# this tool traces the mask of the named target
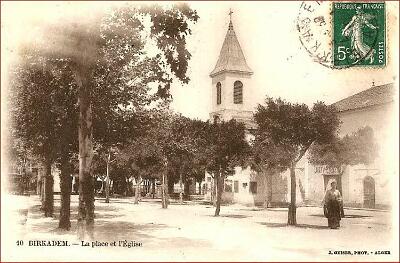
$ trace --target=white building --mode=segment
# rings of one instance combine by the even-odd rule
[[[345,206],[350,206],[374,208],[389,207],[391,203],[390,187],[393,178],[396,174],[396,167],[385,161],[390,153],[395,136],[393,128],[394,118],[394,91],[392,83],[371,88],[339,101],[335,105],[342,123],[340,129],[340,137],[352,133],[365,126],[369,126],[373,129],[375,137],[380,148],[379,156],[375,162],[367,166],[363,165],[349,166],[342,171],[338,171],[325,166],[313,166],[308,162],[307,155],[300,160],[296,168],[297,194],[297,205],[319,205],[323,199],[328,181],[332,179],[336,179],[343,196]],[[248,65],[234,30],[232,21],[230,21],[228,29],[216,66],[210,74],[212,85],[212,109],[210,113],[210,120],[217,118],[227,121],[233,118],[244,123],[249,130],[256,128],[253,118],[254,105],[252,79],[253,72]],[[290,201],[290,180],[289,171],[282,173],[265,176],[249,169],[242,170],[238,166],[234,175],[227,178],[224,185],[223,202],[236,202],[251,205],[257,205],[286,206]],[[212,177],[206,173],[206,198],[211,199],[211,190],[213,186]],[[391,164],[396,163],[395,159]]]

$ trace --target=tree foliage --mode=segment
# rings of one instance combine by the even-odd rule
[[[296,181],[295,168],[298,161],[300,161],[313,143],[324,144],[328,144],[336,139],[339,122],[334,106],[328,106],[321,102],[315,103],[311,109],[306,104],[290,103],[279,98],[277,99],[267,98],[264,105],[259,105],[254,115],[258,128],[255,136],[254,159],[256,163],[269,168],[276,168],[280,170],[290,169],[291,187],[291,200],[288,215],[288,224],[296,225]]]
[[[60,160],[62,151],[72,155],[72,151],[77,149],[76,139],[77,129],[77,112],[76,89],[69,69],[66,63],[60,61],[48,60],[42,57],[28,57],[26,62],[20,66],[15,68],[11,73],[11,85],[9,101],[10,106],[11,126],[10,124],[12,137],[19,138],[25,142],[27,147],[31,148],[33,154],[43,159],[47,159],[52,163]]]
[[[325,144],[316,143],[311,147],[308,158],[312,164],[321,165],[326,165],[334,167],[341,167],[344,165],[371,164],[377,156],[378,146],[375,141],[372,128],[367,126],[362,128],[361,128],[351,134],[346,135],[342,138],[336,137],[331,143]]]
[[[77,112],[76,87],[73,82],[72,74],[67,62],[43,57],[33,50],[25,54],[24,63],[16,66],[11,72],[11,77],[9,98],[11,123],[10,128],[10,134],[13,139],[24,143],[24,147],[42,162],[46,174],[41,183],[47,187],[41,190],[45,191],[43,207],[46,216],[52,216],[53,210],[52,186],[53,179],[51,174],[51,165],[56,164],[64,177],[66,170],[70,166],[71,158],[78,148],[76,137],[78,127]]]
[[[205,129],[203,144],[201,148],[204,154],[200,160],[204,162],[206,170],[212,175],[216,184],[217,192],[215,216],[219,216],[223,187],[223,181],[226,176],[234,173],[235,167],[240,166],[245,167],[248,163],[247,158],[249,157],[250,149],[250,145],[248,141],[246,141],[246,129],[244,125],[233,119],[229,121],[216,121],[213,123],[206,122]]]
[[[62,86],[68,85],[68,91],[74,92],[73,100],[80,112],[67,120],[78,120],[78,132],[67,130],[73,134],[79,134],[79,185],[80,196],[79,200],[78,233],[82,239],[84,230],[93,237],[94,206],[93,189],[94,185],[91,174],[91,166],[93,154],[93,135],[96,140],[107,147],[120,143],[138,126],[138,112],[154,100],[169,97],[169,89],[174,78],[184,83],[189,81],[186,72],[190,54],[186,48],[186,36],[190,34],[190,24],[196,22],[198,18],[197,13],[184,4],[165,9],[159,6],[137,7],[129,4],[100,14],[89,14],[77,24],[76,18],[64,18],[61,22],[43,26],[43,30],[33,42],[27,42],[21,50],[23,56],[33,58],[31,73],[22,73],[23,77],[35,79],[38,85],[26,89],[38,98],[42,95],[46,95],[43,99],[54,100],[48,94],[68,92]],[[38,137],[35,142],[38,146],[37,151],[53,159],[57,137],[53,128],[37,132],[21,127],[22,132],[34,133]],[[53,111],[46,111],[44,105],[38,114],[40,121],[30,118],[22,119],[21,125],[33,122],[35,127],[55,127],[59,121]],[[50,70],[41,71],[48,61],[65,66],[60,75],[69,78],[58,85],[51,82]],[[146,53],[146,45],[154,42],[158,50],[157,54]],[[28,98],[28,106],[25,111],[37,105]],[[156,91],[152,91],[155,84]]]
[[[321,102],[315,103],[311,109],[307,105],[287,102],[279,98],[275,100],[271,98],[267,98],[264,105],[259,105],[255,114],[255,120],[258,125],[258,130],[256,136],[256,140],[266,144],[273,144],[275,149],[285,153],[286,161],[280,162],[288,167],[291,162],[296,162],[300,160],[313,142],[322,143],[328,143],[336,137],[339,120],[335,113],[334,106],[328,106]]]

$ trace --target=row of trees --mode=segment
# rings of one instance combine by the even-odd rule
[[[59,227],[68,230],[71,226],[70,217],[71,173],[79,171],[79,191],[78,236],[82,239],[87,235],[93,238],[94,208],[94,174],[106,174],[106,201],[109,201],[109,179],[110,171],[135,178],[137,182],[147,179],[158,178],[162,183],[162,208],[168,208],[168,181],[176,179],[182,184],[186,177],[203,178],[205,170],[212,175],[216,184],[216,206],[215,215],[219,216],[224,178],[233,172],[236,166],[251,166],[255,169],[269,171],[281,171],[290,169],[292,191],[288,224],[296,224],[295,189],[296,185],[295,166],[312,146],[316,146],[312,156],[313,162],[326,162],[329,151],[338,152],[337,163],[345,160],[340,155],[349,143],[341,140],[354,140],[350,137],[340,140],[337,136],[339,121],[333,107],[318,102],[311,108],[303,104],[292,104],[279,99],[275,100],[268,98],[265,104],[258,107],[255,118],[258,127],[251,141],[246,140],[246,127],[234,120],[207,122],[189,119],[168,110],[170,99],[169,89],[173,80],[188,83],[189,79],[186,74],[190,54],[186,48],[186,36],[191,34],[190,25],[198,21],[197,13],[184,4],[166,9],[157,6],[137,8],[129,5],[86,20],[86,24],[63,23],[56,28],[47,28],[41,43],[30,43],[22,49],[21,62],[13,67],[10,73],[9,109],[12,123],[10,133],[12,143],[10,153],[16,157],[32,155],[43,163],[45,174],[43,178],[43,209],[46,216],[52,216],[54,211],[52,166],[56,165],[60,169],[61,203]],[[154,44],[159,52],[154,55],[146,53],[145,45]],[[363,162],[361,156],[356,162]]]
[[[57,164],[61,171],[61,197],[60,228],[70,229],[69,210],[69,197],[71,192],[70,175],[75,160],[79,160],[79,192],[78,235],[82,239],[87,235],[93,237],[94,209],[94,180],[92,176],[92,164],[94,149],[94,141],[100,145],[99,152],[109,156],[112,148],[124,143],[125,139],[132,138],[141,131],[142,113],[150,106],[156,109],[159,101],[170,97],[169,89],[173,79],[186,84],[189,80],[186,74],[190,54],[186,48],[186,37],[191,34],[190,25],[196,22],[198,18],[197,14],[186,5],[179,5],[164,9],[158,6],[133,7],[132,5],[127,5],[99,14],[91,14],[83,19],[72,18],[76,21],[62,21],[58,24],[43,26],[43,35],[37,35],[37,42],[28,42],[21,49],[20,63],[12,66],[10,74],[10,91],[9,106],[12,124],[11,137],[21,139],[24,143],[42,162],[45,168],[43,209],[46,216],[53,216],[53,179],[51,175],[51,164]],[[146,53],[145,45],[152,44],[159,50],[157,54]]]

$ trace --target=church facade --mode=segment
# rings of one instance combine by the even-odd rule
[[[346,166],[342,171],[326,166],[314,166],[309,163],[306,155],[298,163],[296,168],[297,200],[297,205],[320,205],[322,201],[328,184],[332,178],[336,180],[343,196],[344,206],[371,208],[387,208],[391,206],[391,191],[390,187],[396,174],[396,167],[388,165],[384,158],[391,150],[392,141],[395,136],[393,129],[395,107],[394,102],[394,90],[392,84],[375,86],[335,103],[341,121],[340,136],[352,133],[363,127],[368,126],[373,129],[375,138],[380,148],[379,156],[373,164],[367,165]],[[210,120],[220,119],[226,121],[234,119],[243,123],[249,131],[257,128],[253,118],[254,106],[251,99],[252,81],[253,72],[248,65],[233,27],[231,20],[214,70],[210,74],[212,87],[212,108],[210,114]],[[275,174],[266,174],[258,173],[248,168],[244,169],[236,167],[235,174],[227,177],[224,186],[223,201],[230,203],[239,203],[247,205],[274,206],[286,206],[290,201],[290,178],[289,171]],[[210,201],[213,187],[215,187],[212,176],[206,173],[205,184],[205,197]]]

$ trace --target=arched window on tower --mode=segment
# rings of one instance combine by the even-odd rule
[[[217,105],[221,104],[221,84],[219,81],[216,86],[217,90]]]
[[[243,102],[243,83],[240,81],[235,81],[234,84],[234,95],[233,93],[234,104],[242,104]]]

